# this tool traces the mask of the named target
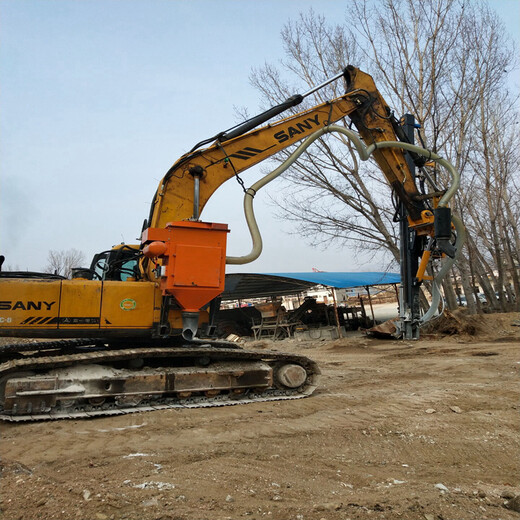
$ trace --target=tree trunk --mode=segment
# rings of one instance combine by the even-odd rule
[[[479,300],[476,297],[474,288],[471,281],[469,270],[468,262],[467,258],[460,255],[458,263],[458,268],[460,272],[461,277],[461,281],[464,291],[466,298],[468,313],[471,315],[477,314],[478,312],[476,300]]]
[[[511,276],[513,287],[511,291],[509,284],[507,284],[506,289],[508,289],[508,306],[510,310],[520,311],[520,280],[518,270],[518,266],[515,265],[511,244],[510,236],[505,236],[504,242],[506,247],[505,251],[509,269]]]
[[[456,310],[458,307],[458,303],[455,291],[451,282],[447,276],[442,282],[442,286],[444,290],[444,294],[446,301],[446,306],[448,310]]]

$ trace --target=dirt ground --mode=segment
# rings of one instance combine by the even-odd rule
[[[318,361],[322,371],[321,388],[311,397],[299,400],[206,409],[169,410],[98,419],[15,424],[0,423],[1,443],[0,519],[163,520],[279,519],[284,520],[408,519],[413,520],[519,519],[520,514],[504,507],[504,502],[520,494],[519,405],[520,337],[519,314],[482,316],[477,335],[427,336],[417,342],[371,339],[359,334],[335,341],[299,342],[292,340],[265,344],[265,348],[302,353]]]

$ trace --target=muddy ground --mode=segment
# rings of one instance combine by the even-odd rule
[[[274,519],[288,520],[385,519],[436,520],[475,519],[519,519],[520,514],[504,507],[505,502],[520,493],[519,406],[520,337],[519,314],[483,316],[476,336],[427,337],[413,343],[367,338],[359,334],[341,340],[313,343],[290,341],[267,343],[263,347],[303,353],[319,362],[323,373],[320,388],[310,399],[207,409],[168,410],[108,418],[18,424],[0,423],[1,445],[0,517],[4,519],[94,519],[177,520]]]

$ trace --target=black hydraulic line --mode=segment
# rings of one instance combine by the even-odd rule
[[[300,94],[296,94],[288,98],[288,99],[276,106],[271,108],[241,124],[234,129],[220,134],[217,139],[221,142],[237,137],[253,129],[292,107],[296,106],[302,102],[304,98],[304,96]]]

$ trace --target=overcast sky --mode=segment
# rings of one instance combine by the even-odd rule
[[[342,21],[348,1],[333,0],[75,0],[1,0],[0,5],[0,168],[0,249],[9,268],[40,270],[46,265],[47,251],[75,248],[84,252],[89,262],[91,255],[123,241],[135,244],[159,180],[175,160],[199,141],[236,124],[235,107],[247,107],[250,115],[259,111],[259,95],[249,83],[251,69],[283,58],[280,33],[284,24],[310,8],[325,15],[330,23]],[[380,259],[353,257],[347,249],[314,250],[289,232],[291,227],[275,220],[265,192],[255,198],[255,207],[264,240],[263,257],[248,266],[236,266],[229,271],[256,272],[310,271],[313,267],[329,271],[367,271],[385,268]],[[249,252],[250,243],[242,215],[242,190],[232,179],[211,200],[202,215],[203,220],[230,223],[228,254],[236,256]],[[520,0],[495,0],[490,3],[498,12],[513,37],[520,41]],[[259,173],[243,174],[247,186],[253,184]]]

